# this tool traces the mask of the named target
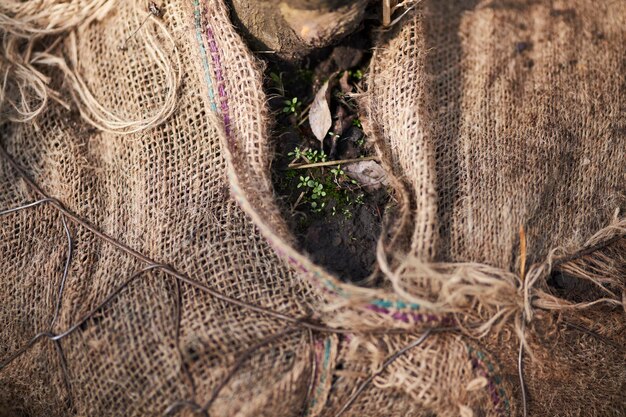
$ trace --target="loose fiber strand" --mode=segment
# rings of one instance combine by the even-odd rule
[[[92,21],[103,18],[110,10],[114,0],[101,0],[96,2],[81,2],[60,3],[53,1],[45,1],[22,3],[11,2],[7,5],[0,6],[0,33],[4,34],[4,48],[1,66],[5,67],[2,88],[0,92],[0,115],[4,112],[3,108],[8,104],[17,114],[8,117],[9,121],[24,122],[32,120],[45,110],[49,96],[63,104],[59,93],[49,86],[49,80],[35,66],[53,67],[62,71],[70,86],[70,93],[82,117],[89,123],[100,130],[113,133],[131,134],[157,126],[169,118],[176,108],[178,91],[181,81],[181,62],[175,41],[163,22],[151,15],[150,19],[165,41],[174,58],[173,62],[148,27],[143,29],[146,52],[164,73],[164,86],[165,96],[161,105],[154,114],[135,120],[127,120],[115,114],[96,99],[78,71],[77,30]],[[34,50],[41,36],[58,36],[48,48],[41,52]],[[59,55],[59,48],[53,48],[64,38],[69,57]],[[14,88],[7,83],[9,79],[13,80]],[[9,95],[17,95],[17,100],[10,99]],[[33,108],[30,103],[36,103]]]

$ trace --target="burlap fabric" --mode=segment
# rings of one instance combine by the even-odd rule
[[[391,177],[398,206],[379,245],[378,266],[386,281],[382,288],[360,288],[341,282],[299,252],[277,206],[268,171],[273,149],[260,67],[229,22],[228,12],[220,0],[167,2],[161,17],[152,17],[122,51],[118,48],[148,14],[144,4],[125,2],[70,3],[86,13],[74,26],[19,14],[19,5],[2,11],[7,42],[2,67],[8,73],[1,107],[6,120],[32,119],[3,125],[0,211],[54,198],[1,216],[0,267],[0,415],[200,415],[206,410],[213,416],[382,415],[449,416],[536,415],[622,415],[626,375],[623,295],[625,271],[624,225],[625,73],[626,7],[623,3],[494,1],[476,2],[429,1],[406,5],[413,8],[400,23],[380,35],[362,102],[366,124]],[[48,38],[32,54],[23,47],[30,26],[55,27],[64,35],[60,49],[46,50]],[[49,102],[39,111],[19,100],[48,87]],[[34,67],[52,78],[44,87],[23,88]],[[386,359],[418,338],[433,329],[422,342],[382,369]],[[382,370],[346,409],[345,405],[370,374]],[[519,340],[523,342],[523,391],[518,375]],[[555,271],[565,274],[559,289],[547,285]]]

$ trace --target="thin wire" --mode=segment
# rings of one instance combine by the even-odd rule
[[[583,326],[573,323],[564,320],[563,322],[566,326],[578,331],[589,335],[604,343],[609,345],[620,351],[624,352],[624,347],[620,345],[616,342],[604,336],[603,336],[596,332]]]
[[[429,328],[425,331],[423,335],[408,345],[396,352],[387,359],[379,370],[371,375],[364,381],[359,386],[355,392],[347,401],[335,415],[335,417],[340,417],[354,402],[357,398],[371,382],[375,378],[383,373],[388,366],[409,350],[418,346],[426,340],[433,330]]]
[[[123,44],[117,48],[122,51],[126,51],[128,49],[127,46],[128,41],[135,36],[138,32],[145,24],[152,15],[153,14],[149,13],[148,14],[138,27],[125,39]]]
[[[135,30],[127,37],[122,45],[117,48],[122,51],[127,51],[127,44],[129,40],[135,36],[138,32],[145,24],[151,16],[160,17],[162,14],[161,10],[157,7],[155,3],[151,1],[149,4],[148,14],[145,18]]]
[[[43,332],[38,334],[34,337],[25,345],[10,356],[2,362],[0,364],[0,370],[4,369],[7,366],[14,360],[25,352],[31,347],[39,340],[45,337],[49,339],[54,340],[55,334],[48,332]]]
[[[202,408],[203,411],[208,411],[211,406],[215,401],[222,390],[243,364],[249,358],[258,350],[263,347],[283,337],[300,329],[296,327],[289,327],[262,340],[249,348],[240,355],[225,377],[213,391],[211,396]]]
[[[34,206],[48,201],[68,219],[85,228],[104,241],[149,265],[134,275],[111,293],[97,306],[84,316],[74,325],[62,333],[43,332],[36,335],[24,346],[0,364],[0,371],[30,348],[43,337],[56,342],[71,334],[120,293],[126,287],[145,272],[156,268],[180,281],[206,292],[216,298],[243,308],[290,322],[296,325],[288,331],[294,331],[301,327],[325,333],[346,334],[360,333],[365,334],[392,334],[407,333],[411,329],[373,329],[356,332],[354,330],[333,328],[307,321],[309,317],[297,318],[280,313],[264,307],[254,305],[223,294],[174,270],[171,266],[158,263],[147,256],[122,243],[102,232],[63,206],[59,200],[49,197],[28,175],[20,165],[15,162],[1,145],[0,153],[19,174],[31,189],[41,196],[41,200],[16,209],[21,209]],[[207,410],[221,390],[247,357],[263,345],[283,335],[279,334],[270,337],[246,352],[240,357],[228,376],[213,392],[213,396],[205,406],[199,408],[195,401],[179,401],[173,404],[166,410],[166,414],[181,407],[191,407],[195,410],[199,410],[204,415],[208,416]],[[449,327],[445,331],[455,331],[456,327]],[[421,339],[422,340],[431,332],[430,328]],[[396,356],[384,366],[388,366],[397,356]],[[8,212],[17,211],[11,208]],[[365,389],[363,385],[359,392]]]
[[[58,340],[53,342],[56,348],[59,358],[61,370],[62,371],[64,384],[67,392],[67,408],[71,409],[73,405],[72,394],[71,386],[69,378],[69,374],[67,366],[67,361],[61,345],[61,342]]]
[[[201,413],[203,416],[208,417],[207,411],[202,409],[200,405],[194,401],[185,400],[181,400],[173,403],[164,411],[163,415],[168,416],[172,415],[180,409],[187,407],[191,409],[195,413]]]
[[[191,387],[192,397],[195,401],[196,397],[196,389],[195,382],[184,357],[180,344],[180,334],[182,314],[182,303],[181,284],[179,280],[175,279],[176,289],[175,316],[176,314],[175,323],[175,341],[176,349],[178,353],[182,372],[188,380]]]
[[[311,370],[308,381],[306,394],[303,403],[303,410],[301,416],[302,417],[306,416],[309,411],[308,402],[312,395],[312,392],[314,388],[317,371],[317,364],[315,347],[314,342],[314,337],[313,333],[311,329],[307,329],[309,338],[309,358]]]
[[[73,244],[71,234],[64,215],[61,218],[65,232],[68,243],[68,252],[60,285],[55,309],[52,321],[51,320],[50,329],[51,331],[58,317],[60,310],[62,302],[62,298],[72,256],[73,250]]]
[[[251,357],[258,349],[286,335],[298,330],[298,327],[291,327],[272,335],[262,340],[249,348],[238,357],[235,363],[230,369],[226,376],[214,389],[210,398],[205,405],[201,407],[195,400],[183,400],[177,401],[172,404],[165,410],[164,415],[167,416],[175,412],[184,407],[188,407],[197,412],[199,412],[203,415],[208,416],[208,410],[217,398],[222,390],[232,378],[247,359]],[[310,329],[307,330],[311,333]]]
[[[523,409],[523,417],[527,417],[527,403],[526,392],[523,373],[523,337],[520,336],[520,342],[518,358],[518,368],[520,384],[521,388]],[[523,335],[525,331],[525,320],[524,313],[522,313],[522,317],[521,334]]]
[[[354,334],[354,330],[329,327],[277,312],[268,308],[252,304],[226,295],[177,271],[170,266],[163,265],[158,262],[104,233],[66,208],[59,200],[50,197],[34,182],[20,165],[0,145],[0,153],[19,174],[29,186],[45,200],[49,201],[51,205],[57,209],[69,219],[88,230],[96,236],[115,247],[149,265],[161,265],[160,269],[165,273],[209,294],[222,301],[265,315],[269,316],[320,332],[342,334]],[[361,334],[397,334],[408,333],[412,329],[396,328],[391,329],[385,328],[375,328],[367,330],[360,331]]]
[[[60,340],[74,332],[97,312],[107,304],[125,288],[136,279],[146,272],[156,268],[163,268],[163,265],[157,264],[153,264],[135,273],[131,277],[108,296],[98,305],[91,310],[76,323],[64,332],[57,334],[50,332],[42,332],[33,337],[27,344],[8,357],[6,360],[0,363],[0,370],[4,369],[7,366],[14,360],[35,344],[39,339],[46,338],[53,341]]]
[[[116,296],[125,288],[142,275],[146,272],[157,268],[161,268],[165,267],[161,264],[153,264],[146,267],[132,275],[128,280],[121,285],[114,291],[105,298],[100,304],[95,307],[80,320],[74,325],[64,332],[54,337],[53,340],[58,340],[67,336],[72,333],[92,317],[101,309],[109,303]]]
[[[2,211],[0,211],[0,216],[2,216],[15,212],[42,204],[47,202],[51,202],[52,200],[53,199],[47,197],[41,199],[34,202],[28,203],[27,204]]]

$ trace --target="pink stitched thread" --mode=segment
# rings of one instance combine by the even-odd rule
[[[229,142],[234,148],[237,144],[232,137],[231,126],[231,120],[229,112],[228,100],[228,96],[226,91],[219,51],[214,35],[213,30],[206,19],[207,11],[205,8],[205,21],[206,33],[208,41],[209,50],[214,64],[214,71],[218,90],[218,94],[220,97],[220,106],[224,123],[225,132]]]

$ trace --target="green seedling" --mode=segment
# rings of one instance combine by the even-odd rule
[[[362,70],[361,69],[357,69],[353,71],[349,71],[350,76],[356,80],[361,81],[364,75],[364,74]]]
[[[304,153],[304,157],[312,163],[325,162],[327,161],[327,156],[323,151],[319,150],[313,150],[307,149]]]
[[[319,150],[312,150],[307,148],[303,150],[296,146],[293,151],[288,153],[288,156],[293,158],[292,163],[295,163],[299,161],[303,161],[307,163],[312,163],[327,162],[327,155],[323,151]]]
[[[312,188],[314,187],[315,182],[308,176],[300,176],[298,186],[297,184],[297,188],[307,187]]]
[[[350,219],[355,206],[364,204],[364,194],[358,192],[358,182],[347,175],[340,165],[333,167],[311,167],[306,170],[306,175],[297,176],[293,174],[294,170],[290,170],[292,182],[298,190],[299,196],[295,206],[304,203],[312,213],[321,213],[327,209],[327,213],[334,215],[341,213],[346,219]],[[288,154],[295,161],[302,161],[306,163],[325,162],[327,158],[326,154],[320,150],[302,149],[298,147]]]
[[[287,114],[297,114],[300,108],[302,103],[299,101],[297,97],[294,97],[290,100],[286,100],[284,101],[284,105],[283,112]]]
[[[335,168],[331,169],[331,173],[334,175],[335,179],[336,182],[338,178],[339,177],[345,175],[345,172],[342,170],[340,165],[339,165]]]
[[[289,152],[287,156],[292,157],[294,162],[299,160],[302,159],[302,158],[304,154],[300,147],[296,147],[293,151]]]
[[[327,203],[324,198],[328,195],[324,189],[324,185],[314,178],[310,176],[300,176],[299,181],[297,188],[305,188],[305,199],[309,204],[313,212],[321,212],[325,208]]]

